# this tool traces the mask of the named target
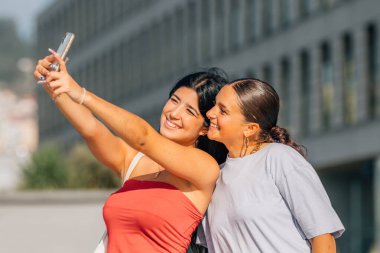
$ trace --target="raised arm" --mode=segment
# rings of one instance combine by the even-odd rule
[[[118,137],[114,136],[109,129],[106,128],[86,107],[75,102],[66,94],[62,94],[54,99],[56,105],[65,117],[83,138],[91,151],[98,160],[121,176],[124,168],[128,166],[129,162],[137,151],[134,150]],[[49,71],[47,70],[55,58],[51,56],[48,56],[38,62],[34,75],[38,81],[41,75],[48,75]],[[51,81],[51,77],[47,76],[46,83],[42,85],[49,96],[52,96],[52,90],[47,83]]]
[[[173,174],[190,182],[199,189],[208,189],[213,186],[218,175],[219,167],[215,160],[209,155],[201,150],[190,147],[186,147],[176,143],[162,136],[144,120],[136,115],[127,111],[108,102],[79,86],[70,76],[67,72],[65,64],[56,54],[55,56],[61,67],[60,72],[50,72],[49,77],[53,80],[50,84],[54,91],[53,96],[56,97],[63,93],[67,93],[76,103],[81,103],[97,116],[130,146],[135,149],[142,152]]]

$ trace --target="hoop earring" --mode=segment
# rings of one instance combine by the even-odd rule
[[[249,140],[248,138],[244,136],[243,139],[243,143],[240,153],[240,157],[245,156],[247,152],[249,144]],[[243,154],[243,150],[244,148],[244,152]]]

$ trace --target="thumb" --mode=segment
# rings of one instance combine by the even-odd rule
[[[56,61],[59,65],[60,71],[67,72],[66,65],[65,61],[61,58],[59,54],[53,50],[49,48],[49,52],[53,55]]]

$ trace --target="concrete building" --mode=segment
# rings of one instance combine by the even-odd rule
[[[170,88],[178,78],[201,67],[216,66],[224,68],[232,78],[250,76],[261,78],[273,84],[280,94],[282,101],[279,125],[288,128],[296,139],[308,148],[308,158],[318,171],[334,205],[347,229],[343,237],[337,241],[340,252],[370,252],[376,241],[380,242],[380,61],[380,2],[376,0],[165,0],[157,1],[147,0],[69,0],[57,1],[40,15],[38,22],[38,57],[47,54],[47,48],[57,45],[66,31],[71,31],[77,34],[69,66],[75,78],[89,90],[148,119],[152,124],[157,125],[161,109]],[[42,141],[54,139],[68,142],[78,137],[58,112],[52,102],[40,89],[38,93],[40,137]]]

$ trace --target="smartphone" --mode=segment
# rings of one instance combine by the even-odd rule
[[[73,33],[67,32],[64,38],[60,44],[56,52],[64,60],[66,59],[68,52],[74,40],[75,36]],[[59,65],[58,62],[55,62],[50,65],[50,69],[56,71],[60,70],[59,69]],[[41,76],[39,81],[36,83],[40,84],[43,84],[45,81],[45,77]]]

